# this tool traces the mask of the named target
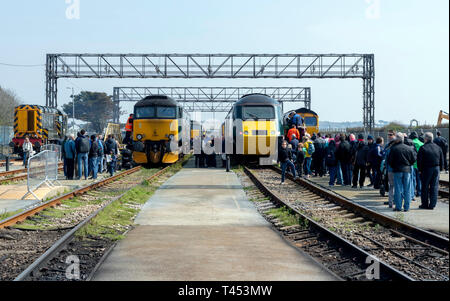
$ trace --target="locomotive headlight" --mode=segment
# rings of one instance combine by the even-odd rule
[[[244,135],[248,135],[249,134],[248,131],[244,131]]]
[[[168,140],[173,140],[174,139],[174,135],[170,134],[168,138],[170,139]]]
[[[143,139],[143,135],[141,134],[139,134],[136,136],[138,140],[142,140]]]

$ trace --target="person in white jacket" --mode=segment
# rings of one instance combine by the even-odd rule
[[[23,149],[23,167],[24,165],[26,169],[27,167],[28,158],[33,154],[33,146],[31,142],[30,143],[28,136],[27,138],[26,136],[25,141],[22,147]]]

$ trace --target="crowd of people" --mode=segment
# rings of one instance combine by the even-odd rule
[[[198,168],[206,168],[210,167],[214,168],[217,167],[215,147],[215,139],[214,135],[208,136],[204,134],[201,136],[197,136],[193,139],[192,146],[198,146],[202,148],[198,151],[194,151],[195,157],[195,166]],[[209,149],[208,153],[204,152],[207,147]],[[222,167],[225,167],[224,162],[222,162]]]
[[[436,205],[438,195],[440,171],[444,170],[448,173],[447,153],[448,144],[439,131],[435,139],[430,131],[419,136],[415,131],[408,135],[404,133],[389,130],[386,144],[382,137],[367,136],[350,134],[323,135],[319,133],[310,135],[306,132],[304,126],[293,123],[279,149],[278,158],[282,171],[281,184],[285,182],[285,173],[290,170],[294,178],[301,177],[322,177],[329,174],[329,186],[339,185],[350,186],[354,189],[363,188],[368,177],[369,182],[367,186],[376,189],[384,189],[388,194],[388,200],[385,204],[395,211],[409,211],[410,203],[420,196],[422,203],[419,208],[432,210]]]
[[[80,180],[84,174],[85,181],[90,175],[90,179],[97,179],[98,173],[103,173],[106,169],[112,177],[117,167],[117,160],[119,153],[119,145],[113,134],[108,136],[105,142],[102,135],[94,135],[88,136],[85,130],[81,130],[76,137],[73,134],[67,135],[61,145],[62,149],[62,157],[64,161],[64,176],[69,180],[73,180],[75,175],[75,180]]]

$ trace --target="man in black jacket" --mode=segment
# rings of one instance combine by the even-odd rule
[[[447,140],[443,137],[442,138],[441,133],[439,130],[437,133],[437,137],[435,138],[433,142],[441,148],[443,154],[444,162],[444,168],[446,172],[447,174],[448,172],[448,163],[447,158],[448,144]]]
[[[293,158],[291,150],[286,146],[288,145],[287,140],[283,141],[281,147],[278,152],[278,162],[280,162],[282,170],[282,173],[281,184],[284,184],[285,179],[285,175],[287,167],[289,167],[295,179],[297,178],[295,168],[293,161]]]
[[[364,137],[361,133],[358,136],[358,142],[356,146],[356,151],[354,164],[353,175],[353,184],[352,188],[357,188],[358,176],[359,173],[359,182],[360,188],[363,188],[366,175],[366,171],[368,159],[369,147],[364,141]]]
[[[394,211],[401,211],[402,205],[402,198],[404,202],[403,207],[405,212],[409,211],[411,196],[411,169],[417,157],[416,153],[413,148],[405,144],[404,143],[404,133],[396,133],[396,140],[390,151],[387,159],[389,166],[393,169],[394,175],[394,199],[395,207]]]
[[[340,143],[338,147],[336,152],[336,156],[339,162],[341,167],[343,180],[343,184],[344,186],[352,184],[351,183],[351,167],[352,151],[350,143],[346,140],[345,134],[342,134],[339,139],[340,139]]]
[[[436,205],[439,186],[439,179],[440,171],[443,170],[444,160],[442,149],[437,144],[433,143],[433,134],[429,132],[424,134],[425,144],[419,149],[417,161],[418,169],[421,175],[422,186],[421,195],[422,204],[418,208],[425,209],[433,209]]]

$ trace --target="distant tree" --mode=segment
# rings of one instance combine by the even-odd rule
[[[73,107],[73,102],[75,103],[75,118],[84,121],[89,122],[94,130],[98,133],[102,133],[108,122],[112,119],[114,104],[111,97],[105,93],[84,91],[79,94],[74,96],[73,101],[67,104],[63,105],[63,111],[67,114],[69,118],[72,118]]]
[[[20,105],[21,101],[13,91],[0,87],[0,102],[1,106],[0,113],[0,125],[2,125],[13,126],[14,118],[14,108],[19,105]]]

